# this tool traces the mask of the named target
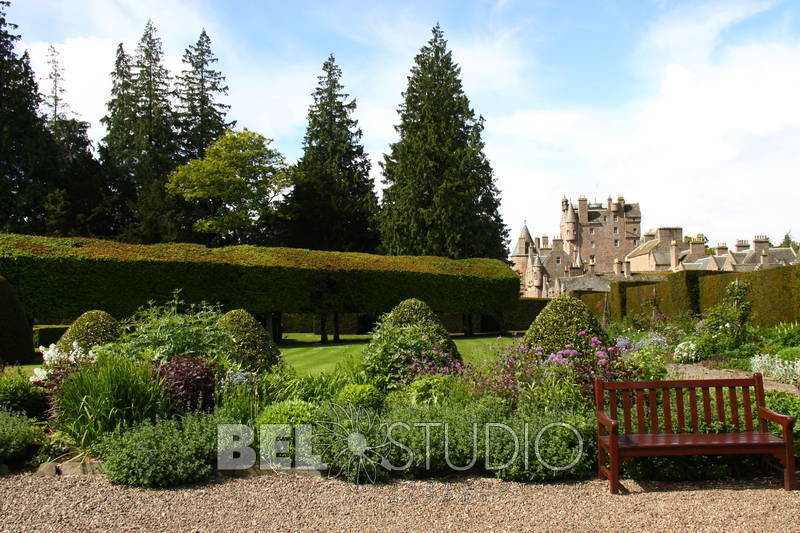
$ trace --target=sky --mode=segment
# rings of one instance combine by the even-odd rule
[[[179,73],[183,51],[205,27],[231,91],[225,101],[236,124],[269,136],[291,162],[300,155],[308,106],[324,59],[332,52],[342,69],[344,89],[358,101],[357,114],[378,190],[382,187],[379,162],[396,138],[397,111],[415,55],[430,37],[431,28],[439,21],[461,71],[464,88],[475,111],[486,119],[485,143],[502,196],[501,213],[514,242],[525,220],[533,234],[557,234],[562,196],[603,201],[610,195],[642,204],[643,228],[682,226],[685,234],[705,233],[712,244],[766,234],[778,242],[789,229],[800,239],[800,0],[673,1],[667,0],[326,1],[190,0],[13,0],[7,16],[23,36],[17,48],[29,50],[37,76],[47,78],[46,51],[51,43],[59,50],[65,71],[68,104],[81,119],[91,122],[91,137],[97,142],[104,134],[100,121],[109,95],[115,48],[120,41],[132,52],[148,19],[153,19],[164,45],[167,67]]]

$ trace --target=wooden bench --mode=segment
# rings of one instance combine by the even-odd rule
[[[609,480],[610,493],[619,493],[619,474],[621,463],[634,457],[651,456],[745,454],[761,454],[777,458],[784,467],[784,489],[793,490],[795,482],[795,460],[793,452],[793,417],[778,414],[765,407],[763,382],[761,374],[754,374],[753,378],[639,382],[605,382],[599,378],[595,378],[595,396],[598,427],[598,476]],[[703,433],[702,429],[715,422],[728,423],[735,432],[725,433]],[[782,437],[777,437],[768,432],[770,421],[782,426]],[[617,419],[621,409],[622,419]]]

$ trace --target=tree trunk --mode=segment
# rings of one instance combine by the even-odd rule
[[[333,342],[340,342],[340,317],[338,312],[333,313]]]
[[[474,332],[472,320],[472,315],[469,313],[467,313],[462,315],[463,328],[464,332],[464,336],[468,337],[473,336]]]
[[[320,313],[320,329],[321,343],[324,344],[328,343],[327,326],[327,313]]]
[[[280,343],[282,340],[282,313],[273,313],[272,316],[272,333],[273,339],[276,343]]]

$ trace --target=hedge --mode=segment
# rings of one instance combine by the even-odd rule
[[[705,312],[722,301],[726,286],[737,279],[750,282],[752,286],[750,297],[753,307],[755,324],[763,326],[800,320],[800,264],[755,271],[742,272],[686,271],[669,274],[666,280],[658,282],[625,281],[612,283],[606,300],[605,293],[591,293],[583,292],[576,294],[597,316],[602,316],[604,309],[609,310],[612,318],[618,319],[628,314],[644,313],[648,310],[648,301],[654,298],[661,312],[672,318],[685,313],[698,315]]]
[[[32,330],[19,299],[11,283],[0,275],[0,367],[5,363],[19,362],[26,363],[32,359],[34,352],[32,341]]]
[[[95,239],[39,237],[0,233],[0,273],[14,285],[23,304],[36,323],[67,324],[88,309],[102,309],[117,317],[128,316],[149,300],[165,301],[175,289],[182,289],[181,298],[191,302],[218,302],[228,308],[243,308],[260,317],[273,313],[328,312],[378,314],[389,310],[402,300],[412,297],[423,299],[437,312],[498,314],[517,307],[519,278],[503,261],[488,259],[453,260],[439,257],[395,256],[247,246],[208,248],[201,245],[175,243],[140,245]]]

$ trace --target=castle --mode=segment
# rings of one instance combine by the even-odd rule
[[[525,222],[510,259],[514,270],[519,274],[521,282],[520,293],[522,297],[553,297],[575,290],[607,291],[612,280],[631,278],[635,273],[642,280],[681,270],[711,270],[744,271],[800,263],[797,253],[791,248],[772,248],[766,236],[756,236],[753,240],[753,249],[746,240],[737,241],[736,250],[729,250],[725,244],[718,244],[711,254],[707,253],[705,237],[694,237],[685,244],[681,227],[662,227],[640,236],[642,215],[639,203],[626,203],[624,197],[619,195],[614,202],[610,196],[605,204],[588,202],[585,196],[580,196],[576,206],[564,196],[561,203],[560,234],[550,241],[546,234],[533,238]]]

